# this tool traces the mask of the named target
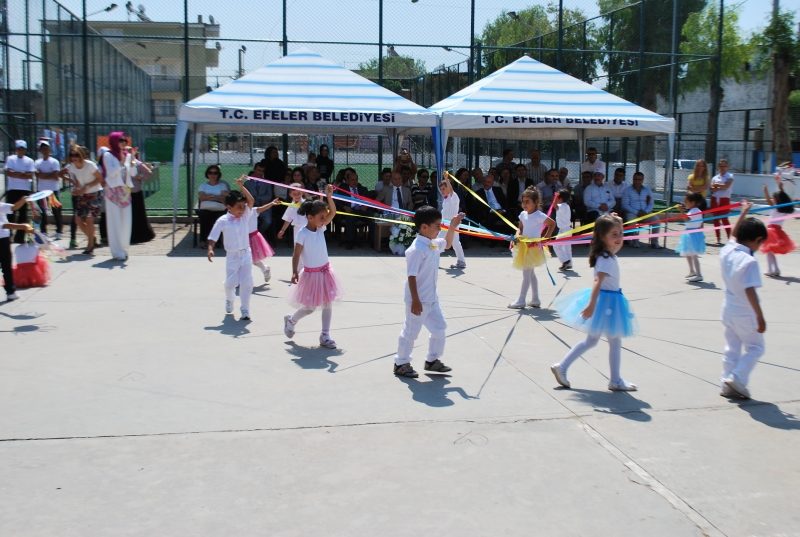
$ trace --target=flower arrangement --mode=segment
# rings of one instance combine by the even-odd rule
[[[413,226],[400,224],[396,224],[391,227],[389,242],[390,250],[396,255],[403,255],[405,251],[413,242],[417,234],[415,229]],[[393,215],[393,218],[410,222],[409,218],[402,216]]]

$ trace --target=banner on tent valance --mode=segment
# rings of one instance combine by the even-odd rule
[[[640,125],[638,120],[616,118],[605,118],[601,119],[595,118],[561,117],[549,116],[511,116],[507,117],[502,115],[482,115],[484,124],[556,124],[567,125],[582,124],[603,125],[636,126]]]
[[[294,123],[303,122],[315,123],[322,122],[342,122],[362,124],[395,123],[396,119],[395,113],[338,112],[326,112],[291,110],[253,110],[231,109],[219,109],[220,119],[227,120],[278,122],[290,122]]]

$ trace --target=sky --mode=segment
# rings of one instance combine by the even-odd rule
[[[441,65],[453,65],[465,59],[470,39],[470,0],[384,0],[384,43],[397,45],[396,52],[422,59],[429,71]],[[279,44],[223,40],[228,39],[281,39],[282,25],[282,0],[189,0],[189,21],[196,22],[199,14],[207,23],[211,14],[221,27],[222,48],[219,68],[209,70],[211,86],[228,83],[238,70],[238,51],[241,44],[247,48],[244,58],[245,72],[252,71],[281,57]],[[340,0],[330,3],[319,0],[286,0],[288,36],[290,40],[355,42],[378,42],[378,0]],[[316,44],[289,44],[290,51],[305,45],[349,69],[357,69],[359,64],[377,56],[377,46]],[[740,13],[739,21],[745,36],[763,27],[773,4],[770,0],[728,0],[727,5],[739,5]],[[479,34],[484,26],[505,11],[519,11],[534,3],[524,0],[476,0],[475,30]],[[135,0],[134,5],[144,4],[147,15],[155,21],[183,21],[183,0]],[[565,8],[582,9],[587,16],[596,16],[598,12],[596,0],[564,0]],[[128,20],[123,0],[115,0],[120,5],[112,12],[93,15],[89,20]],[[109,5],[111,0],[87,0],[88,12],[98,11]],[[800,0],[781,0],[782,8],[796,11],[800,19]],[[81,0],[62,0],[62,4],[77,14],[81,14]],[[40,3],[31,14],[31,24],[35,29],[41,16]],[[405,47],[400,45],[413,43],[429,47]],[[445,51],[440,45],[449,45],[454,51]],[[36,6],[38,0],[31,0],[29,5]]]

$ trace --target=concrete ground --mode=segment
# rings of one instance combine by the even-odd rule
[[[640,319],[642,334],[624,341],[623,376],[641,387],[634,393],[607,392],[607,347],[602,343],[571,368],[572,391],[558,388],[548,368],[582,337],[548,309],[507,310],[522,280],[503,250],[471,246],[466,271],[440,270],[440,297],[449,326],[445,362],[454,368],[450,375],[421,375],[416,381],[392,376],[392,358],[403,319],[404,259],[363,249],[347,252],[332,248],[332,262],[347,286],[347,296],[334,310],[332,334],[340,348],[332,350],[318,348],[319,313],[302,320],[292,341],[281,331],[289,271],[288,247],[271,260],[273,279],[269,284],[257,281],[250,323],[224,313],[222,257],[210,264],[189,247],[185,228],[175,252],[166,247],[169,232],[159,228],[159,241],[134,248],[127,263],[76,255],[53,265],[54,279],[47,288],[21,291],[22,300],[0,306],[0,534],[12,536],[199,535],[433,535],[799,536],[800,444],[797,344],[800,254],[781,257],[782,279],[766,279],[760,293],[768,323],[767,352],[753,374],[751,401],[730,401],[717,395],[723,337],[718,319],[722,293],[715,246],[702,259],[706,282],[685,284],[686,262],[670,250],[624,249],[621,260],[623,287]],[[538,269],[543,307],[561,294],[591,284],[585,248],[576,248],[575,273],[554,273],[555,285]],[[422,332],[414,362],[421,373],[427,334]]]

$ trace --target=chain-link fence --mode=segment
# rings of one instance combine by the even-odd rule
[[[64,160],[70,142],[86,146],[93,155],[110,131],[122,130],[129,134],[145,160],[154,164],[165,188],[153,191],[147,207],[154,212],[172,208],[172,193],[169,187],[173,164],[181,167],[181,203],[186,211],[197,199],[187,188],[188,149],[181,162],[171,163],[175,125],[180,104],[228,83],[303,45],[427,108],[525,54],[651,110],[678,120],[677,166],[703,157],[712,161],[726,155],[735,169],[751,170],[755,151],[769,144],[763,109],[727,111],[714,90],[725,74],[718,69],[719,3],[702,0],[568,0],[511,11],[498,0],[419,2],[345,0],[335,11],[311,1],[229,2],[222,5],[206,0],[166,1],[151,5],[104,5],[98,0],[0,0],[0,99],[0,151],[8,151],[15,139],[52,138],[57,158]],[[378,136],[317,136],[311,132],[306,136],[284,136],[268,133],[203,135],[197,165],[220,164],[227,179],[249,171],[268,146],[278,146],[290,167],[301,166],[322,143],[329,145],[337,167],[354,166],[366,187],[376,184],[381,167],[390,166],[397,148]],[[447,167],[491,167],[508,147],[524,162],[533,148],[541,149],[543,163],[567,167],[575,179],[581,158],[576,141],[526,141],[454,138],[447,146]],[[652,187],[665,191],[666,137],[588,140],[609,166],[643,170]],[[420,166],[435,167],[431,137],[411,136],[401,142]],[[701,47],[687,30],[700,15],[705,15]],[[725,125],[728,117],[737,126],[717,132],[717,124]]]

